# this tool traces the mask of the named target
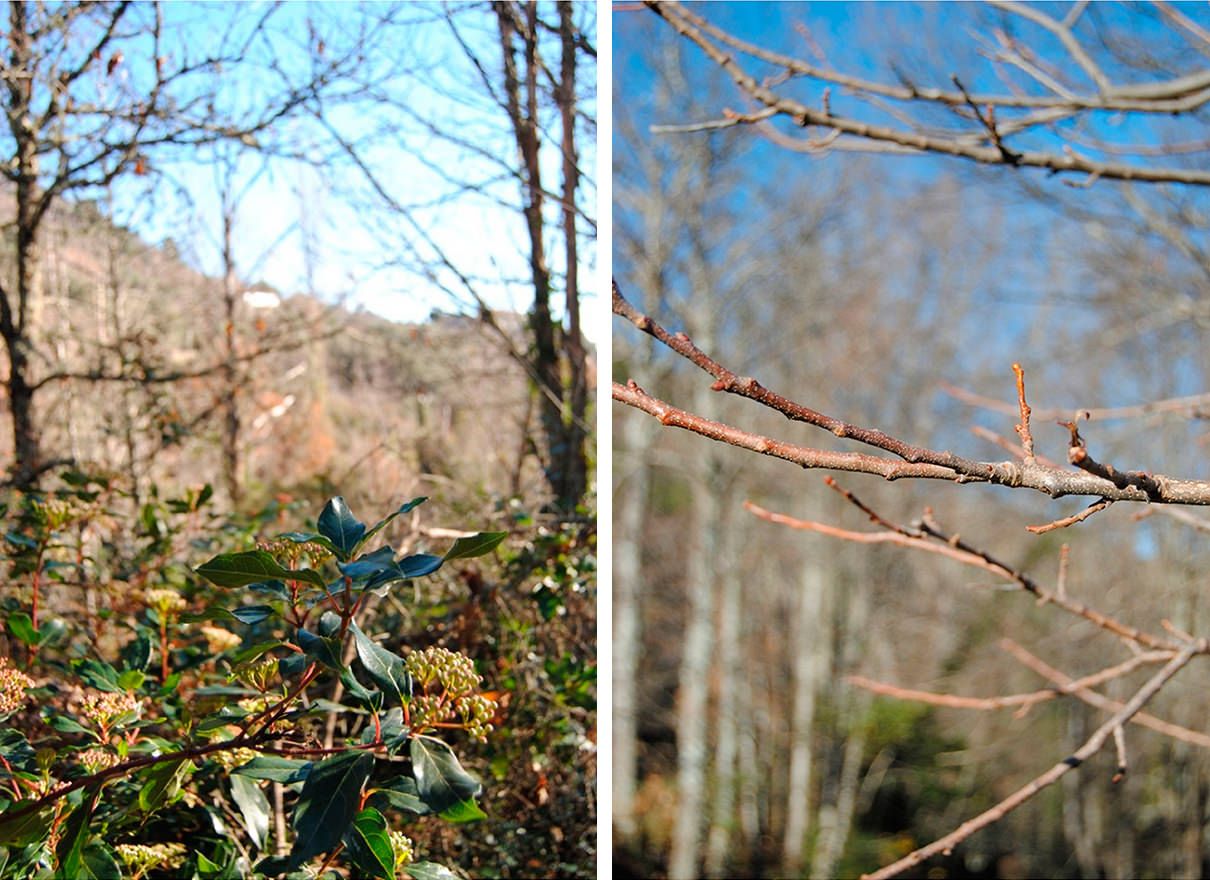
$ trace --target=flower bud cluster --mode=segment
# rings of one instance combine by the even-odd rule
[[[240,707],[251,713],[252,718],[265,712],[272,705],[277,703],[263,696],[243,699],[237,703]],[[268,728],[271,733],[283,733],[289,731],[292,727],[291,723],[283,719],[279,719]]]
[[[218,765],[228,772],[251,761],[257,754],[253,749],[245,748],[238,748],[213,753],[211,756]]]
[[[144,598],[147,606],[158,611],[162,617],[168,617],[183,610],[187,607],[187,602],[176,590],[161,588],[150,588],[145,591]]]
[[[416,730],[439,725],[462,726],[472,737],[483,741],[493,728],[490,722],[495,712],[496,702],[476,692],[482,678],[475,672],[471,659],[465,655],[434,646],[410,654],[404,664],[421,691],[409,704],[411,723]],[[454,724],[454,718],[460,718],[460,723]]]
[[[207,643],[209,653],[216,654],[239,647],[243,641],[241,637],[225,629],[205,624],[199,628]]]
[[[162,865],[171,868],[179,867],[183,863],[187,850],[183,843],[162,843],[153,845],[135,844],[121,844],[114,847],[115,854],[132,872],[137,879],[153,866]]]
[[[397,872],[414,859],[414,843],[400,831],[388,831],[389,838],[395,858],[395,869]]]
[[[478,687],[481,679],[474,670],[473,662],[467,656],[441,647],[433,646],[410,654],[405,661],[407,670],[418,684],[427,689],[435,683],[452,696],[472,691]]]
[[[7,716],[18,710],[26,699],[25,690],[34,686],[34,681],[28,676],[11,665],[11,661],[6,657],[0,657],[0,718]]]
[[[142,701],[131,693],[114,693],[98,691],[93,691],[84,695],[80,711],[85,719],[95,724],[100,730],[102,739],[107,739],[111,728],[137,720],[141,715]]]
[[[320,543],[310,541],[299,543],[286,539],[275,539],[256,543],[258,548],[269,553],[286,568],[295,569],[302,567],[305,561],[311,568],[317,568],[332,557],[332,553]]]
[[[112,767],[119,763],[120,759],[118,755],[108,750],[100,748],[90,748],[81,752],[76,756],[86,771],[90,774],[94,774]]]
[[[88,515],[88,511],[82,507],[73,499],[50,497],[33,502],[33,512],[35,520],[49,532],[58,531],[67,525]]]
[[[228,677],[228,681],[237,681],[262,693],[266,692],[278,673],[278,660],[271,656],[265,656],[256,661],[239,664]]]

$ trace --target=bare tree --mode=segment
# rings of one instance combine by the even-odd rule
[[[11,412],[14,464],[9,478],[16,485],[27,486],[58,461],[42,448],[35,396],[47,383],[72,377],[39,375],[40,247],[42,230],[52,207],[60,200],[99,190],[127,175],[145,174],[158,156],[230,139],[250,146],[271,144],[280,122],[301,110],[358,63],[355,49],[335,53],[301,75],[278,63],[268,36],[276,11],[227,8],[221,30],[207,30],[207,41],[180,32],[183,9],[128,2],[55,5],[16,2],[9,5],[8,51],[1,69],[7,126],[0,141],[4,177],[11,183],[14,202],[11,276],[0,288],[0,328],[8,358],[7,387]],[[227,86],[239,80],[260,82],[258,100],[249,103]]]
[[[1124,13],[1077,2],[1061,20],[1025,4],[995,3],[985,50],[1010,87],[1003,93],[969,91],[965,73],[938,87],[888,60],[894,85],[752,44],[677,3],[646,4],[736,85],[751,107],[694,120],[708,75],[686,89],[698,99],[655,131],[665,137],[708,138],[718,131],[754,127],[776,146],[819,156],[848,151],[952,156],[1006,169],[1040,168],[1085,187],[1070,194],[1105,217],[1098,193],[1113,180],[1129,181],[1122,200],[1154,240],[1198,266],[1205,225],[1195,199],[1164,217],[1144,183],[1177,193],[1210,183],[1198,161],[1210,148],[1196,133],[1210,98],[1210,75],[1189,61],[1209,48],[1206,29],[1183,9],[1157,3],[1152,15],[1168,32],[1136,38],[1120,30]],[[919,418],[918,386],[899,382],[896,370],[867,370],[853,378],[882,377],[931,442],[836,414],[862,388],[834,374],[809,394],[787,390],[785,373],[746,350],[720,355],[728,340],[716,332],[697,337],[702,313],[735,298],[729,283],[701,284],[671,268],[665,284],[716,290],[677,321],[689,332],[666,330],[659,316],[673,311],[658,295],[651,271],[628,273],[614,292],[614,313],[706,375],[688,388],[653,370],[614,385],[614,398],[658,421],[723,444],[808,468],[925,481],[990,484],[1045,493],[1050,499],[1084,495],[1091,502],[1085,509],[1030,524],[1031,533],[1044,536],[1083,522],[1122,502],[1147,504],[1149,510],[1210,503],[1210,484],[1197,473],[1180,477],[1106,463],[1118,457],[1099,429],[1093,437],[1077,407],[1062,408],[1067,465],[1049,459],[1033,431],[1042,416],[1029,405],[1023,366],[1003,370],[1001,382],[1014,391],[1015,441],[985,430],[982,435],[1013,454],[1009,460],[990,460],[951,452],[951,437]],[[1135,660],[1106,662],[1089,675],[1066,675],[1024,652],[1012,656],[1051,679],[1059,693],[1038,692],[975,700],[891,686],[868,678],[849,679],[859,688],[938,706],[990,709],[1068,695],[1098,707],[1105,715],[1072,742],[1069,755],[932,843],[890,863],[871,876],[893,876],[943,854],[1026,803],[1114,741],[1117,779],[1126,774],[1128,723],[1147,724],[1185,746],[1200,741],[1201,733],[1142,711],[1190,661],[1210,651],[1189,613],[1164,623],[1071,595],[1064,564],[1057,579],[1034,576],[1006,550],[992,550],[941,524],[929,510],[915,518],[888,512],[886,498],[872,504],[830,479],[840,498],[876,525],[865,532],[828,522],[820,513],[785,515],[751,503],[747,509],[762,520],[865,546],[877,544],[908,548],[973,567],[1129,648]],[[804,841],[815,803],[820,803],[811,872],[825,877],[834,869],[863,790],[864,735],[854,735],[840,751],[824,787],[810,781],[820,753],[809,744],[820,655],[802,652],[796,674],[788,807],[783,827],[781,868],[792,874],[805,864]],[[1177,283],[1163,307],[1176,328],[1196,327],[1200,311]],[[793,440],[765,416],[771,413],[818,430],[819,443]],[[725,402],[703,403],[705,387],[750,405],[748,416],[735,416]],[[1195,413],[1200,397],[1155,402],[1153,411]],[[1138,122],[1113,130],[1099,124],[1105,110]],[[820,614],[802,598],[799,638]],[[693,873],[693,857],[673,857],[672,876]],[[817,130],[809,140],[796,139],[778,120]],[[1131,262],[1117,259],[1106,274],[1130,274]],[[1151,677],[1128,686],[1124,677],[1145,668]],[[1175,139],[1169,126],[1184,122],[1191,137]],[[1133,340],[1139,328],[1125,321],[1122,340]],[[637,310],[626,297],[631,287],[646,305]],[[1077,382],[1067,392],[1090,394],[1090,382]],[[767,235],[772,224],[760,222],[752,236]],[[1136,305],[1135,316],[1164,320]],[[1179,454],[1168,459],[1179,469],[1189,461]],[[1069,657],[1100,658],[1073,647]],[[862,287],[848,278],[843,290],[854,293]],[[1132,303],[1122,295],[1115,300],[1125,313]],[[1032,396],[1039,388],[1030,358]],[[1111,700],[1098,691],[1104,686],[1119,695]],[[1119,292],[1139,288],[1133,277]],[[1120,249],[1128,237],[1110,235]],[[1172,594],[1174,615],[1183,600]],[[701,683],[682,677],[682,688]],[[876,778],[877,762],[864,771]],[[1072,824],[1072,838],[1086,834]]]

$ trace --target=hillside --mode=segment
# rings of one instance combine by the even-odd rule
[[[53,216],[47,236],[41,296],[30,311],[35,337],[54,359],[41,365],[36,380],[49,382],[40,399],[46,455],[69,458],[86,468],[120,473],[135,494],[204,482],[224,485],[223,435],[227,428],[225,405],[233,388],[238,408],[238,478],[252,503],[280,491],[368,493],[374,503],[418,491],[489,498],[542,493],[542,482],[533,442],[535,410],[525,370],[508,354],[499,333],[478,318],[436,313],[423,324],[400,324],[297,293],[278,296],[268,285],[240,282],[231,331],[236,361],[232,377],[223,370],[226,334],[222,279],[204,276],[182,262],[173,243],[155,246],[111,224],[93,204],[87,202]],[[493,316],[515,351],[526,349],[525,316],[508,313]],[[12,454],[7,424],[0,439],[0,454]],[[363,486],[348,485],[354,468]]]

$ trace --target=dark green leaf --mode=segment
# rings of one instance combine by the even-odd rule
[[[422,815],[431,812],[428,807],[419,797],[416,781],[412,777],[402,776],[391,781],[390,785],[379,789],[375,794],[374,799],[384,798],[395,808],[408,811]]]
[[[321,616],[318,625],[318,632],[320,636],[327,638],[334,638],[340,635],[342,619],[339,615],[332,611],[326,611]]]
[[[451,549],[445,554],[444,559],[447,561],[455,559],[477,557],[488,553],[501,543],[509,533],[500,531],[498,532],[481,532],[471,536],[458,538]]]
[[[375,693],[381,698],[381,692],[368,690],[354,675],[351,668],[342,669],[340,677],[348,694],[355,699],[368,706],[374,701]]]
[[[410,863],[404,867],[404,871],[415,880],[458,880],[457,875],[445,866],[438,863],[425,861]]]
[[[384,568],[376,574],[369,578],[365,586],[367,591],[377,591],[389,584],[398,581],[424,576],[432,573],[439,569],[444,562],[443,558],[428,554],[418,554],[406,557],[389,567]]]
[[[250,584],[246,587],[250,592],[263,593],[279,599],[287,600],[291,597],[285,584],[277,580],[269,580]]]
[[[464,823],[478,821],[488,818],[474,799],[468,799],[440,812],[440,817],[452,823]]]
[[[268,877],[275,877],[283,874],[290,870],[293,864],[293,859],[291,858],[276,856],[272,856],[263,859],[254,866],[254,872],[257,874],[262,874]]]
[[[221,728],[239,721],[251,715],[250,711],[237,705],[227,705],[222,707],[215,713],[201,721],[197,727],[197,732],[205,732]]]
[[[275,614],[275,610],[269,605],[252,605],[250,606],[243,606],[233,609],[231,613],[237,620],[244,624],[253,625],[262,621]]]
[[[357,560],[347,563],[338,563],[337,567],[342,574],[356,581],[364,580],[385,569],[391,569],[394,565],[394,549],[388,545],[371,553],[360,556]]]
[[[59,862],[61,872],[68,877],[76,877],[80,872],[83,848],[89,837],[89,823],[101,789],[98,787],[91,790],[85,801],[72,812],[63,826],[55,852]]]
[[[138,670],[126,670],[118,674],[117,685],[126,691],[134,691],[139,689],[143,684],[146,678],[145,672]]]
[[[38,639],[39,645],[45,646],[54,644],[63,638],[67,631],[67,626],[64,620],[60,618],[54,618],[41,625],[38,630]]]
[[[279,641],[270,641],[256,644],[240,650],[235,654],[231,656],[230,661],[236,665],[254,660],[269,651],[281,646],[283,643]]]
[[[324,580],[318,572],[310,569],[289,570],[281,566],[267,551],[254,550],[237,553],[220,554],[197,568],[195,572],[220,587],[237,588],[268,580],[291,580],[307,582],[320,587],[324,587]]]
[[[358,872],[358,876],[378,878],[382,880],[393,880],[395,855],[388,835],[386,820],[379,811],[373,808],[366,808],[356,815],[352,825],[343,837],[353,866]]]
[[[30,616],[24,612],[12,612],[7,619],[7,628],[11,634],[26,645],[38,644],[39,638],[37,631],[32,624]]]
[[[463,769],[450,747],[444,742],[428,737],[416,737],[411,740],[410,753],[419,796],[432,811],[439,813],[464,801],[476,797],[482,790],[481,783]]]
[[[118,683],[119,673],[109,664],[101,661],[90,659],[84,659],[75,663],[76,672],[86,683],[95,688],[113,693],[122,693],[126,690]]]
[[[404,704],[411,698],[413,682],[402,658],[376,644],[355,624],[351,624],[358,656],[363,666],[374,682],[394,703]]]
[[[79,872],[76,876],[82,880],[111,880],[122,876],[113,854],[107,845],[98,840],[91,840],[84,849]]]
[[[9,805],[4,812],[9,815],[0,815],[0,845],[23,847],[45,838],[49,832],[51,819],[49,807],[34,811],[15,818],[10,818],[12,812],[27,805],[25,801],[18,801]]]
[[[268,755],[259,755],[250,761],[234,769],[232,775],[246,776],[255,779],[268,779],[284,784],[291,784],[305,780],[313,767],[313,762]]]
[[[308,657],[338,671],[344,668],[341,659],[341,648],[339,639],[322,637],[303,629],[298,629],[297,634],[298,643]]]
[[[297,836],[290,858],[291,867],[296,867],[316,855],[330,851],[338,844],[357,812],[362,788],[374,766],[374,756],[362,751],[349,751],[327,759],[315,765],[308,776],[295,809],[292,824]]]
[[[424,576],[436,572],[442,565],[445,559],[429,554],[418,554],[405,557],[399,561],[398,568],[403,578],[414,578]]]
[[[68,716],[55,714],[50,717],[47,721],[55,730],[65,733],[81,733],[96,736],[94,732]]]
[[[150,663],[152,655],[152,643],[149,637],[141,632],[121,650],[121,657],[126,668],[132,670],[146,670]]]
[[[162,698],[170,695],[176,692],[183,674],[178,671],[170,674],[158,691],[158,696]]]
[[[191,760],[180,758],[153,765],[139,774],[143,781],[138,796],[139,807],[145,812],[152,812],[166,802],[171,802],[179,792],[182,781],[194,768]]]
[[[249,835],[257,849],[264,851],[269,827],[270,806],[266,796],[259,786],[249,776],[232,774],[230,778],[232,796],[239,808]]]
[[[337,550],[339,559],[348,559],[366,533],[366,526],[355,518],[349,509],[343,497],[337,496],[328,501],[318,518],[317,525],[319,532],[325,537],[329,539]]]

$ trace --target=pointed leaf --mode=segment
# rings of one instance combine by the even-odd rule
[[[481,783],[463,769],[450,747],[444,742],[428,737],[418,737],[411,740],[410,751],[419,796],[432,811],[439,813],[478,795],[482,789]]]
[[[412,777],[402,776],[390,782],[389,786],[379,789],[375,792],[374,799],[385,798],[392,807],[422,815],[427,814],[431,812],[427,805],[420,799],[416,782]]]
[[[502,531],[497,532],[481,532],[471,536],[458,538],[452,548],[445,554],[444,559],[448,561],[453,559],[477,557],[489,553],[505,539],[509,533]]]
[[[264,792],[252,779],[244,775],[234,775],[230,776],[232,796],[239,808],[249,835],[258,850],[264,850],[269,828],[270,805]]]
[[[388,834],[386,820],[380,812],[373,808],[367,808],[358,813],[344,838],[349,856],[360,877],[393,880],[395,856]]]
[[[38,643],[39,639],[37,631],[33,626],[30,616],[24,612],[12,612],[7,619],[7,628],[11,634],[26,645],[33,645]]]
[[[100,793],[100,787],[93,789],[83,803],[72,812],[63,826],[55,852],[59,861],[60,869],[64,876],[74,877],[80,874],[83,850],[89,838],[88,830],[91,817]]]
[[[109,847],[100,841],[93,839],[84,848],[77,876],[81,880],[109,880],[122,876],[113,854]]]
[[[172,801],[179,793],[182,781],[193,769],[192,761],[183,758],[155,764],[139,774],[145,782],[138,792],[138,806],[145,812],[152,812],[164,803]]]
[[[0,816],[0,846],[24,847],[47,836],[50,829],[51,818],[48,807],[30,812],[12,819],[11,814],[17,810],[26,806],[27,802],[17,801],[8,805]]]
[[[319,532],[331,541],[338,552],[339,558],[347,560],[366,533],[366,526],[354,517],[342,496],[336,496],[328,501],[318,518],[317,525]]]
[[[385,569],[394,568],[394,549],[389,545],[385,545],[377,550],[359,557],[354,561],[347,563],[337,563],[338,569],[346,576],[356,581],[364,580]]]
[[[363,544],[370,540],[397,517],[410,511],[418,506],[428,500],[426,496],[421,496],[413,499],[403,505],[398,509],[377,523],[366,532],[361,542]]]
[[[292,824],[297,836],[290,858],[291,867],[296,867],[316,855],[330,851],[338,844],[357,813],[362,789],[374,766],[374,756],[362,751],[349,751],[327,759],[315,765],[308,776],[295,809]]]
[[[197,568],[195,572],[220,587],[235,588],[271,580],[289,580],[302,581],[322,587],[325,581],[319,573],[311,569],[290,570],[283,567],[265,550],[254,550],[237,553],[220,554]]]
[[[270,755],[259,755],[250,761],[232,770],[232,776],[244,776],[254,779],[267,779],[287,785],[305,780],[313,767],[313,762],[286,758]]]
[[[420,577],[436,572],[442,565],[445,559],[429,554],[418,554],[405,557],[399,561],[398,568],[404,578],[413,578]]]
[[[483,811],[474,799],[468,799],[440,812],[440,817],[452,823],[465,823],[483,820],[487,818],[487,814]]]
[[[241,623],[252,625],[263,621],[276,613],[274,607],[267,605],[251,605],[236,608],[231,611],[232,616]]]
[[[425,861],[410,863],[404,867],[404,871],[415,880],[457,880],[457,875],[445,866],[434,862]]]
[[[340,641],[336,638],[326,638],[319,636],[304,629],[299,629],[297,633],[298,643],[308,657],[336,670],[342,670]]]
[[[78,675],[89,685],[97,689],[113,693],[123,693],[124,689],[118,682],[119,674],[112,666],[105,662],[91,659],[84,659],[73,664]]]
[[[374,682],[393,703],[405,704],[411,699],[413,683],[411,676],[406,670],[404,659],[374,643],[356,624],[351,624],[358,656],[363,666]]]

